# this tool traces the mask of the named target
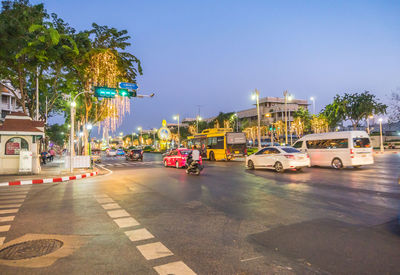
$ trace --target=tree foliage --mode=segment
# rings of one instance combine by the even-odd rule
[[[325,107],[322,112],[325,117],[328,121],[329,127],[333,128],[338,125],[338,123],[344,120],[349,120],[352,124],[355,130],[359,125],[360,121],[367,119],[371,115],[377,115],[386,113],[387,105],[379,102],[376,98],[376,96],[367,91],[361,93],[351,93],[353,94],[346,93],[342,96],[336,95],[333,102]]]

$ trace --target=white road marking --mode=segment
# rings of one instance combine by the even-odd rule
[[[140,229],[139,229],[128,231],[125,232],[125,233],[129,238],[132,241],[139,241],[154,238],[154,237],[149,231],[144,228]]]
[[[6,208],[10,208],[19,207],[23,204],[6,204],[4,205],[0,205],[0,209]]]
[[[4,192],[0,193],[0,196],[17,195],[23,195],[29,192],[27,191],[6,191],[8,192]]]
[[[0,198],[0,200],[7,199],[22,199],[26,198],[26,195],[19,195],[15,196],[5,196]]]
[[[115,210],[107,211],[107,213],[111,218],[115,218],[128,217],[131,215],[126,211],[122,209],[119,210]]]
[[[135,218],[129,217],[128,218],[124,218],[114,219],[114,221],[120,228],[124,228],[128,227],[137,226],[141,224],[134,219]]]
[[[0,222],[4,222],[13,221],[15,217],[16,216],[3,216],[5,217],[0,217]]]
[[[239,261],[243,262],[259,259],[265,257],[263,256],[258,256],[256,257],[249,258],[247,259],[243,259]]]
[[[97,194],[99,195],[94,195],[95,198],[109,198],[109,196],[105,194]]]
[[[157,242],[153,243],[142,245],[137,246],[137,248],[146,259],[149,260],[165,257],[169,256],[174,255],[171,251],[160,242]]]
[[[0,245],[2,245],[4,243],[5,237],[0,237]]]
[[[108,204],[103,204],[102,207],[106,210],[117,209],[122,208],[116,203],[110,203]]]
[[[22,200],[0,200],[0,203],[20,203],[24,202],[23,198]]]
[[[9,231],[9,230],[11,226],[12,225],[2,225],[4,226],[0,226],[0,232],[5,232]]]
[[[184,262],[180,261],[176,262],[174,262],[158,266],[154,267],[153,267],[159,275],[168,275],[172,274],[177,275],[195,275],[196,273],[191,270]]]
[[[101,204],[106,203],[115,203],[113,202],[115,201],[110,198],[99,198],[95,200],[99,201],[97,202]]]
[[[5,214],[14,213],[18,212],[18,209],[8,209],[6,210],[0,210],[0,214]]]

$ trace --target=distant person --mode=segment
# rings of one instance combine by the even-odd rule
[[[52,148],[49,150],[50,157],[50,161],[53,161],[54,159],[54,157],[56,154],[55,150]]]
[[[46,164],[47,154],[47,153],[48,152],[44,151],[39,155],[41,155],[42,163],[45,164]]]

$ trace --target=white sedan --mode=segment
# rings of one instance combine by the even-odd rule
[[[310,167],[310,159],[308,155],[292,147],[288,146],[271,146],[262,149],[246,158],[246,166],[250,169],[261,168],[265,168],[274,169],[280,173],[287,169],[295,169],[298,171],[305,167]]]

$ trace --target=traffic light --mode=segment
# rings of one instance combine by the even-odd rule
[[[103,87],[95,87],[94,97],[110,98],[114,98],[116,94],[117,90],[113,88]]]
[[[104,98],[114,98],[118,95],[123,97],[127,97],[131,98],[132,97],[136,97],[136,91],[132,90],[118,88],[100,87],[94,87],[95,89],[94,95],[95,97]]]
[[[132,90],[124,89],[118,89],[118,94],[123,97],[127,97],[131,98],[132,97],[136,97],[136,91]]]

